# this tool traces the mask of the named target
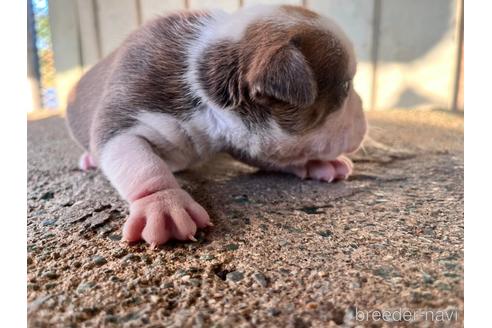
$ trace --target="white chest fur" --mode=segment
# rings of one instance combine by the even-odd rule
[[[183,120],[168,114],[149,112],[141,113],[136,117],[139,124],[126,133],[137,134],[146,139],[154,146],[155,150],[168,164],[173,172],[182,170],[205,160],[213,154],[222,150],[232,145],[240,149],[244,149],[249,155],[256,155],[260,150],[260,137],[251,133],[242,121],[236,114],[225,109],[214,108],[210,106],[204,106],[197,109],[190,119]]]

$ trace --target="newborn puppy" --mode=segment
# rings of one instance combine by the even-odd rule
[[[123,238],[128,241],[144,240],[153,246],[165,243],[170,239],[193,240],[197,229],[211,225],[207,212],[180,187],[173,174],[205,160],[215,153],[225,151],[240,160],[264,169],[291,173],[301,177],[330,182],[337,179],[345,179],[352,172],[352,162],[342,154],[356,151],[367,130],[360,98],[353,88],[352,81],[357,69],[353,48],[347,37],[334,22],[311,11],[295,6],[259,6],[242,9],[231,15],[223,12],[185,12],[155,19],[132,33],[121,46],[86,73],[71,92],[67,110],[68,123],[73,137],[86,151],[79,162],[83,170],[99,166],[130,207],[130,214],[123,228]]]

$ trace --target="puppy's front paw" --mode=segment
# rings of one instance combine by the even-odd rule
[[[205,209],[192,199],[188,193],[181,189],[169,189],[167,190],[159,191],[137,200],[131,203],[130,208],[130,214],[123,228],[123,239],[131,242],[143,239],[153,247],[166,243],[169,239],[188,240],[195,240],[194,236],[196,232],[197,228],[203,228],[211,224],[209,217]]]
[[[353,162],[347,157],[341,154],[337,159],[330,161],[326,161],[314,160],[310,161],[304,166],[294,166],[286,168],[285,171],[294,174],[303,179],[309,178],[311,179],[329,182],[346,179],[350,176],[353,170]]]
[[[313,179],[322,181],[331,182],[335,180],[343,180],[348,178],[351,174],[353,170],[353,163],[347,156],[341,155],[336,159],[332,161],[309,161],[306,165],[307,177]]]

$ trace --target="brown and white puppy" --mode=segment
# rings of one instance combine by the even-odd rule
[[[257,6],[242,9],[231,15],[221,12],[184,12],[153,20],[132,33],[120,47],[85,74],[71,93],[67,111],[68,123],[73,136],[86,151],[79,164],[83,170],[99,166],[123,198],[130,203],[130,215],[123,228],[123,238],[132,241],[143,239],[153,246],[164,243],[172,238],[181,240],[194,239],[195,229],[211,225],[208,213],[181,188],[172,174],[204,160],[216,152],[226,151],[241,160],[265,169],[294,173],[302,178],[311,178],[330,182],[336,179],[344,179],[352,172],[352,162],[342,154],[356,151],[366,134],[366,124],[360,98],[352,87],[356,64],[353,47],[344,33],[333,21],[303,8],[291,6]]]

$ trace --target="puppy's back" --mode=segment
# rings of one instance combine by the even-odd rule
[[[115,51],[98,63],[87,72],[82,77],[71,91],[68,98],[66,114],[68,126],[73,138],[87,151],[90,147],[90,131],[96,111],[102,99],[104,91],[104,86],[108,80],[110,69],[115,58]]]
[[[67,108],[67,121],[73,137],[86,151],[99,146],[113,136],[132,126],[133,117],[140,111],[149,111],[169,114],[178,117],[189,114],[200,102],[192,93],[185,81],[185,76],[188,69],[187,58],[190,45],[198,39],[201,30],[211,18],[208,12],[181,12],[157,18],[148,22],[128,36],[121,46],[87,72],[73,89],[69,97]]]

